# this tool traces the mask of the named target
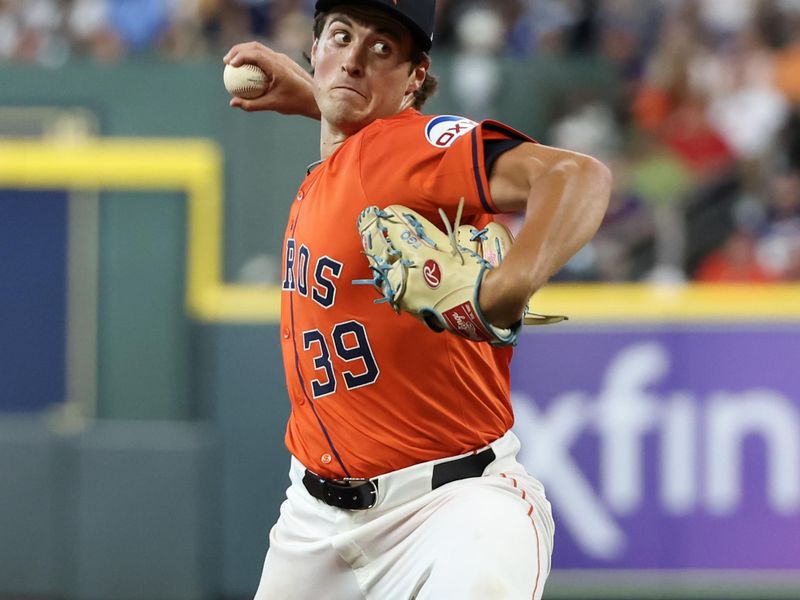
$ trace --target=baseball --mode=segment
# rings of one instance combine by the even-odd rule
[[[260,97],[267,91],[268,85],[268,81],[265,72],[256,65],[248,64],[237,67],[230,65],[225,66],[223,74],[223,79],[226,90],[232,95],[245,99],[252,99]]]

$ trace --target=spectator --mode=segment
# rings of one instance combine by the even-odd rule
[[[737,229],[725,241],[722,247],[708,255],[701,263],[695,275],[695,279],[702,282],[724,283],[767,283],[776,281],[778,277],[763,266],[758,260],[756,251],[757,239],[751,232],[743,229]]]
[[[708,111],[711,122],[740,159],[747,161],[757,160],[765,155],[772,146],[788,115],[788,104],[786,99],[773,84],[774,58],[772,52],[752,27],[738,33],[730,43],[723,44],[707,63],[705,72],[701,75],[702,81],[710,82],[708,92],[711,99]]]
[[[501,86],[501,74],[497,56],[505,44],[506,33],[505,24],[500,13],[488,5],[478,5],[470,6],[461,14],[455,24],[456,52],[453,62],[453,70],[451,88],[462,112],[475,120],[481,120],[496,112],[493,105]]]
[[[168,3],[161,0],[115,0],[109,4],[108,21],[128,50],[136,53],[144,51],[155,45],[171,25],[169,8]]]
[[[72,43],[73,49],[77,54],[90,56],[103,63],[118,61],[125,54],[125,46],[121,38],[108,22],[109,10],[108,0],[75,0],[66,18],[66,26],[67,34]]]
[[[800,281],[800,172],[789,172],[776,177],[772,184],[769,206],[769,221],[758,242],[757,252],[759,260],[767,269],[778,274],[779,278],[785,281]]]
[[[664,147],[657,138],[644,135],[639,139],[635,152],[636,159],[632,162],[630,187],[649,209],[654,223],[654,265],[645,278],[657,282],[680,282],[686,279],[685,266],[687,250],[687,237],[685,208],[692,182],[691,175],[675,154]]]

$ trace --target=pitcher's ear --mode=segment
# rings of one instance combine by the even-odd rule
[[[427,76],[428,66],[430,65],[422,64],[416,66],[410,75],[409,82],[406,93],[415,93],[421,88],[424,83]]]

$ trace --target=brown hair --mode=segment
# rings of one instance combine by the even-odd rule
[[[427,100],[435,94],[438,88],[439,82],[437,77],[428,71],[425,80],[418,90],[414,92],[415,99],[413,108],[417,110],[421,110]],[[424,63],[430,64],[430,56],[414,41],[409,59],[411,64],[409,74],[420,65]],[[319,39],[324,29],[327,20],[328,12],[320,11],[315,14],[313,29],[313,35],[315,40]],[[308,56],[305,57],[310,60]]]

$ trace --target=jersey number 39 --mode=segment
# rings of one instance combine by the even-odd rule
[[[378,378],[380,371],[373,355],[365,328],[361,323],[352,320],[334,325],[330,337],[333,343],[333,349],[338,358],[347,363],[353,363],[353,369],[342,370],[341,376],[347,389],[351,390],[373,384]],[[337,388],[337,377],[333,367],[332,358],[327,339],[319,329],[302,332],[303,348],[306,352],[313,349],[316,353],[313,360],[314,367],[321,377],[311,381],[311,390],[314,399],[333,394]]]

